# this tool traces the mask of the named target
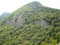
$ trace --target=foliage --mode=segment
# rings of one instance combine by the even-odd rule
[[[34,9],[29,8],[28,6],[25,5],[22,9],[19,9],[13,13],[8,18],[3,21],[9,20],[11,17],[16,16],[16,19],[18,14],[20,14],[20,12],[23,14],[24,13],[23,17],[24,16],[25,22],[24,25],[21,26],[15,26],[11,24],[8,24],[8,25],[2,25],[0,26],[0,45],[55,45],[58,44],[59,45],[58,43],[60,42],[60,10],[57,10],[57,9],[51,9],[52,8],[44,7],[43,6],[39,8],[38,6],[37,8]],[[49,24],[48,26],[44,26],[45,25],[41,26],[41,25],[37,25],[35,24],[35,21],[40,21],[40,20],[43,20],[45,21]],[[42,24],[44,24],[42,23]],[[26,6],[26,7],[25,6]],[[30,9],[30,10],[29,10]],[[23,13],[22,12],[23,12]]]

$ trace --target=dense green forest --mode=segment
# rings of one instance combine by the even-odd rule
[[[60,10],[47,7],[44,6],[38,2],[32,2],[28,4],[27,4],[14,12],[9,15],[9,17],[5,17],[7,18],[1,22],[0,23],[0,45],[60,45]],[[22,20],[19,20],[20,19]]]

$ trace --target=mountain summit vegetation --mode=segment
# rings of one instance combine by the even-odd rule
[[[44,6],[41,4],[40,3],[40,2],[35,1],[33,2],[32,2],[28,4],[27,4],[20,8],[8,15],[10,16],[6,17],[3,21],[2,19],[2,22],[0,22],[0,45],[60,45],[60,10],[51,8]]]

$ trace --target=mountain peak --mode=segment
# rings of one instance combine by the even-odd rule
[[[44,6],[39,2],[37,1],[34,1],[28,4],[30,7],[31,8],[35,8]]]
[[[40,4],[43,5],[41,3],[37,1],[34,1],[30,3],[38,4]]]

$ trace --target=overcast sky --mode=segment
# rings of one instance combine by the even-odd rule
[[[60,9],[60,0],[0,0],[0,15],[4,12],[9,12],[10,13],[16,10],[22,6],[29,3],[30,2],[34,1],[38,1],[43,5],[48,7]]]

